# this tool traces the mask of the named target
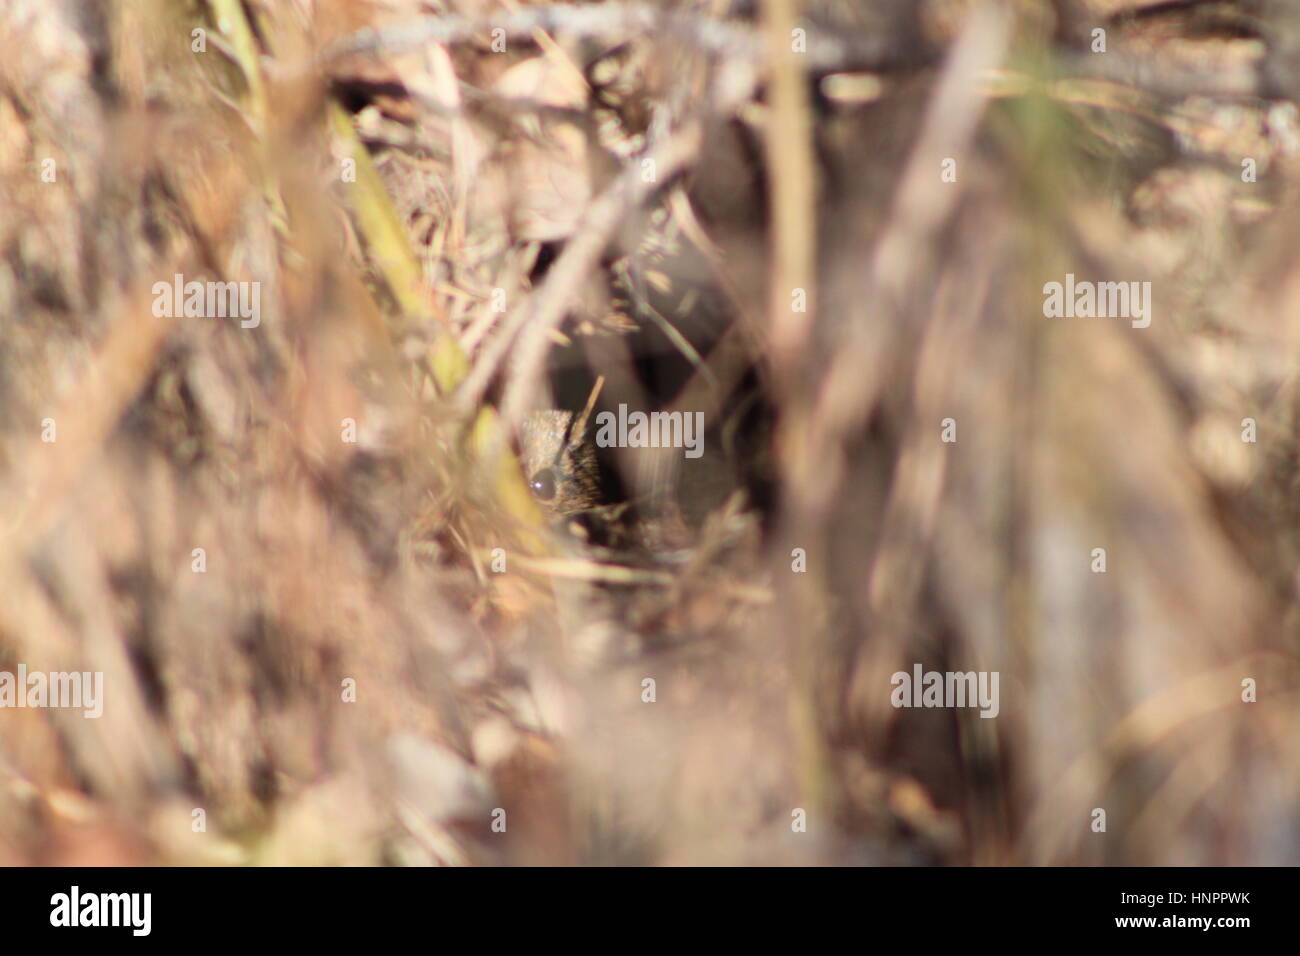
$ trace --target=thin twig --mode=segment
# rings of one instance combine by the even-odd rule
[[[770,173],[768,179],[770,204],[773,211],[772,260],[768,305],[771,324],[772,365],[779,385],[788,388],[797,380],[796,368],[804,349],[814,315],[815,237],[815,165],[806,72],[801,55],[792,50],[790,37],[797,21],[797,0],[764,0],[763,15],[769,42],[771,115],[765,129],[765,147]],[[792,308],[791,297],[795,289],[802,289],[805,301],[802,311]]]

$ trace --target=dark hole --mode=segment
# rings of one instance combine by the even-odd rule
[[[534,285],[541,282],[562,250],[560,242],[546,242],[541,244],[536,261],[529,278]]]

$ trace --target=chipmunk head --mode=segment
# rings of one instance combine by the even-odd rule
[[[599,505],[602,499],[599,468],[594,448],[583,433],[578,431],[578,415],[573,412],[554,409],[546,409],[530,413],[521,424],[519,432],[521,459],[528,485],[543,508],[556,515],[570,515]]]

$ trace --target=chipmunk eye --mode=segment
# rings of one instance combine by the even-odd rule
[[[540,500],[549,501],[555,496],[556,490],[555,476],[552,469],[547,468],[536,473],[531,480],[531,487],[535,494]]]

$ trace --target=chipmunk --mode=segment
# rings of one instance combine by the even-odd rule
[[[600,415],[592,416],[605,378],[599,376],[582,411],[549,408],[533,411],[522,420],[518,431],[519,455],[525,478],[541,508],[559,524],[589,544],[621,551],[677,552],[691,546],[709,513],[723,506],[732,495],[743,492],[748,505],[762,509],[770,505],[766,492],[772,478],[765,448],[768,424],[754,394],[729,407],[725,417],[700,434],[699,457],[684,456],[682,448],[604,448],[598,440]]]
[[[685,505],[698,496],[692,482],[662,481],[649,498],[623,501],[622,484],[612,468],[603,466],[584,413],[557,409],[541,409],[528,415],[519,428],[520,459],[528,484],[540,506],[552,517],[554,525],[587,544],[620,552],[673,553],[690,546],[695,534],[687,518],[699,510]]]
[[[530,413],[521,424],[519,431],[520,457],[527,483],[541,506],[552,514],[566,517],[604,504],[601,473],[594,446],[585,432],[585,421],[579,421],[579,413],[557,409],[544,409]]]
[[[552,408],[533,411],[521,422],[518,432],[520,460],[529,488],[554,527],[587,544],[622,552],[650,550],[673,550],[685,543],[684,528],[676,528],[677,533],[667,536],[652,522],[639,521],[635,508],[620,500],[618,478],[602,465],[586,424],[588,414]]]

